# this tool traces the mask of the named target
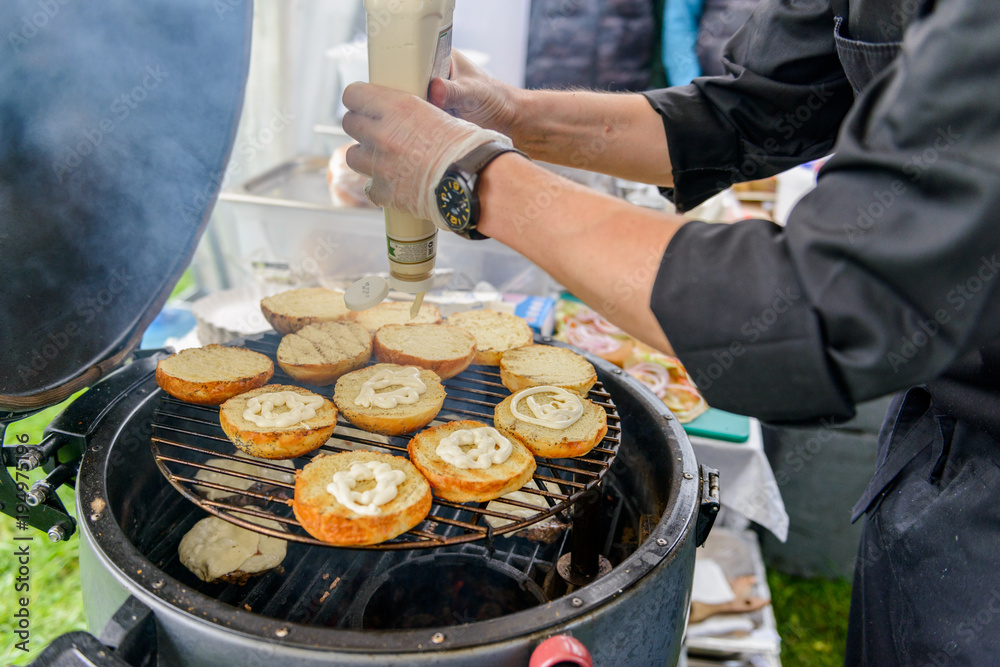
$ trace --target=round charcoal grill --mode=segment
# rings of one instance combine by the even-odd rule
[[[163,393],[152,424],[151,448],[158,467],[174,488],[191,501],[212,514],[253,531],[316,546],[331,546],[307,534],[292,514],[289,504],[294,484],[226,470],[206,463],[207,459],[218,458],[247,462],[233,455],[235,449],[220,427],[217,407],[186,404]],[[491,542],[495,536],[514,532],[568,509],[597,488],[614,462],[620,442],[619,417],[610,396],[598,382],[587,397],[607,411],[608,435],[587,456],[564,460],[537,459],[536,488],[524,488],[524,492],[544,498],[547,508],[508,498],[503,503],[532,511],[531,516],[519,516],[488,507],[488,503],[460,504],[436,498],[427,519],[404,535],[384,543],[360,548],[383,550],[396,549],[432,548],[480,540]],[[441,412],[432,425],[445,423],[449,416],[492,424],[493,408],[509,394],[494,367],[475,366],[444,382],[447,395]],[[333,438],[313,453],[294,462],[299,469],[316,454],[348,451],[360,446],[405,456],[408,437],[381,439],[350,425],[341,418]],[[194,479],[198,469],[215,472],[254,483],[249,490]],[[274,359],[281,336],[270,333],[245,342],[245,346]],[[243,518],[242,514],[271,519],[284,525],[288,532],[259,525]],[[212,488],[227,494],[227,499],[209,500],[194,487]],[[277,367],[273,383],[302,385],[288,377]],[[278,472],[289,470],[266,460],[255,459],[253,464]],[[331,387],[307,387],[322,395],[330,394]],[[504,523],[496,528],[485,517],[501,519]]]

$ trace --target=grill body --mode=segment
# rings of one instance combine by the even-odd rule
[[[77,487],[81,539],[80,556],[84,600],[90,629],[97,635],[130,594],[150,608],[156,617],[160,664],[181,665],[469,665],[525,665],[536,645],[552,634],[570,633],[588,645],[597,664],[674,664],[679,653],[690,593],[699,502],[698,468],[683,430],[659,401],[631,378],[601,360],[589,358],[618,407],[623,432],[620,451],[607,482],[622,499],[625,525],[648,524],[634,549],[605,576],[568,594],[522,611],[448,627],[393,630],[362,630],[356,620],[359,612],[329,614],[310,603],[327,581],[316,577],[351,575],[340,594],[347,604],[367,579],[365,574],[383,571],[412,557],[405,552],[374,553],[290,544],[286,573],[253,589],[213,588],[184,573],[174,554],[179,536],[204,514],[171,488],[157,468],[149,448],[150,423],[160,395],[151,374],[109,408],[92,431]],[[492,554],[483,546],[462,545],[464,558],[505,559],[510,568],[531,568],[532,546],[524,541],[498,539]]]

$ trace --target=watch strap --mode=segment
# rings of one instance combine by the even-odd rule
[[[509,152],[513,152],[521,155],[527,157],[523,152],[498,140],[492,140],[470,151],[467,155],[455,163],[462,168],[472,174],[477,174],[487,166],[495,159],[501,155]]]
[[[527,158],[526,154],[510,145],[497,140],[492,140],[470,151],[467,155],[455,162],[452,166],[473,176],[478,180],[479,173],[489,165],[494,160],[505,153],[512,152]],[[483,240],[489,238],[476,229],[479,220],[475,220],[471,228],[463,232],[456,232],[470,240]]]

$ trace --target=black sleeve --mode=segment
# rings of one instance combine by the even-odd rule
[[[682,212],[735,183],[763,178],[831,153],[837,131],[854,98],[838,58],[833,33],[834,17],[828,0],[763,0],[747,23],[733,36],[724,53],[725,76],[699,78],[689,85],[644,93],[651,104],[663,117],[673,169],[674,189],[666,192]]]
[[[1000,331],[1000,94],[1000,3],[971,0],[938,0],[933,12],[909,26],[899,58],[870,85],[846,119],[832,158],[820,173],[817,187],[795,207],[785,229],[757,220],[728,226],[693,223],[684,226],[670,242],[656,280],[651,305],[668,337],[711,405],[771,420],[797,420],[825,415],[850,416],[852,404],[936,377]]]

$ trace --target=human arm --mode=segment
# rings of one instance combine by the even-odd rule
[[[670,348],[649,308],[649,298],[655,272],[668,240],[682,222],[679,218],[641,208],[575,184],[511,152],[496,158],[482,171],[478,192],[482,210],[478,230],[512,247],[540,265],[557,280],[624,329],[653,346],[668,352]],[[360,173],[375,176],[375,185],[369,193],[377,204],[402,206],[416,215],[432,220],[439,215],[435,208],[412,208],[422,187],[414,184],[433,181],[431,165],[446,163],[443,154],[450,154],[454,143],[483,130],[455,118],[411,95],[369,84],[353,84],[345,90],[344,101],[350,112],[343,118],[344,129],[360,143],[347,151],[347,164]],[[448,143],[432,139],[448,135]],[[414,159],[422,166],[413,170]]]
[[[679,217],[639,207],[579,185],[511,153],[497,158],[483,171],[479,192],[482,203],[482,215],[478,228],[481,232],[514,249],[543,268],[572,293],[624,330],[657,349],[672,354],[672,350],[649,306],[653,283],[663,252],[673,235],[685,222]]]
[[[963,0],[940,0],[932,13],[909,26],[898,60],[868,87],[845,122],[832,158],[820,174],[817,188],[795,207],[785,229],[756,220],[720,228],[692,222],[679,230],[669,245],[654,288],[653,309],[676,350],[711,405],[772,420],[793,420],[825,415],[850,416],[852,404],[935,378],[1000,331],[996,251],[1000,250],[1000,228],[995,221],[1000,202],[1000,100],[991,93],[1000,87],[999,6]]]
[[[828,0],[764,1],[726,48],[726,76],[697,79],[693,84],[638,95],[569,91],[523,91],[491,78],[457,52],[453,52],[452,80],[433,79],[428,96],[432,103],[476,124],[508,134],[516,146],[538,160],[598,171],[633,180],[674,188],[671,195],[680,210],[687,210],[734,183],[765,177],[830,153],[841,122],[853,103],[853,94],[842,69],[833,40],[833,13]],[[648,100],[647,109],[640,103],[643,96]]]
[[[515,146],[536,160],[604,173],[631,180],[665,186],[671,185],[671,167],[661,118],[642,95],[581,91],[521,90],[490,77],[457,50],[453,55],[452,80],[433,79],[429,92],[429,100],[437,106],[479,126],[498,131],[510,137]]]

